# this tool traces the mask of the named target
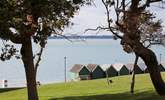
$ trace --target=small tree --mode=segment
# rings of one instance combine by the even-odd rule
[[[15,44],[21,44],[21,51],[20,49],[21,58],[23,62],[25,70],[27,83],[28,95],[28,100],[38,100],[38,97],[36,85],[36,74],[39,63],[41,59],[41,55],[46,44],[47,38],[52,34],[61,34],[62,31],[65,27],[66,26],[70,25],[70,18],[72,18],[73,17],[75,12],[78,11],[80,6],[85,3],[85,0],[1,0],[0,3],[0,38],[6,41],[10,41],[14,43]],[[19,57],[16,54],[19,52],[13,47],[15,46],[8,44],[4,44],[4,48],[2,49],[2,53],[0,57],[2,61],[8,60],[13,56]],[[34,63],[34,59],[35,57],[33,53],[32,46],[32,38],[35,43],[40,45],[41,49],[39,53],[37,54],[38,58],[38,59],[35,65]]]

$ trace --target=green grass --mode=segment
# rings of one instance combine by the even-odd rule
[[[107,85],[106,79],[93,80],[89,81],[71,82],[64,84],[66,83],[61,83],[45,85],[38,87],[39,95],[40,100],[164,100],[165,98],[158,95],[155,92],[148,74],[144,74],[140,75],[136,75],[135,92],[134,96],[129,93],[131,76],[123,76],[111,78],[113,81],[114,82],[109,85]],[[27,96],[26,95],[26,89],[13,90],[9,91],[10,90],[6,91],[0,89],[0,100],[26,100]],[[165,80],[165,73],[161,73],[164,78]]]

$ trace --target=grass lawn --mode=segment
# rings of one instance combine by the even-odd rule
[[[64,84],[66,83],[61,83],[45,85],[38,87],[39,95],[40,100],[165,100],[165,96],[163,97],[160,96],[156,94],[153,87],[150,79],[148,74],[144,74],[140,75],[136,75],[135,92],[134,96],[129,93],[131,76],[123,76],[111,78],[113,81],[114,82],[109,85],[107,85],[106,79],[93,80],[89,81],[71,82]],[[26,95],[26,89],[8,90],[4,90],[0,89],[0,100],[26,100],[27,96]],[[163,78],[165,79],[165,73],[162,73]]]

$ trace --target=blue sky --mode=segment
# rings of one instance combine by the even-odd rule
[[[73,26],[66,29],[65,29],[64,33],[67,34],[85,34],[83,33],[85,29],[91,28],[95,28],[100,25],[106,25],[106,16],[105,9],[101,1],[102,0],[96,0],[95,2],[95,6],[86,6],[82,7],[78,13],[77,12],[75,16],[72,20],[72,21],[74,24]],[[158,2],[157,4],[151,5],[152,6],[148,9],[152,10],[152,12],[158,17],[156,18],[162,19],[163,23],[163,26],[165,26],[165,16],[164,18],[165,14],[165,9],[162,9],[156,6],[160,5]],[[111,33],[104,31],[102,31],[98,34],[111,34]],[[96,32],[92,31],[87,32],[89,33],[85,33],[88,34],[96,34]],[[112,18],[115,14],[112,10]]]

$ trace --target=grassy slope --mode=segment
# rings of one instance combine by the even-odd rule
[[[136,78],[135,91],[135,95],[131,96],[129,92],[131,76],[126,76],[116,77],[112,78],[113,82],[112,84],[108,86],[106,82],[106,79],[96,80],[88,81],[74,82],[66,83],[68,84],[62,83],[46,85],[39,87],[39,96],[41,100],[145,100],[149,99],[150,100],[164,100],[165,98],[165,97],[161,97],[159,96],[155,93],[148,74],[143,74],[145,75],[137,75]],[[19,89],[21,90],[16,90],[5,92],[0,92],[0,100],[26,100],[26,90],[24,89]],[[165,73],[162,74],[164,78],[165,80]]]

